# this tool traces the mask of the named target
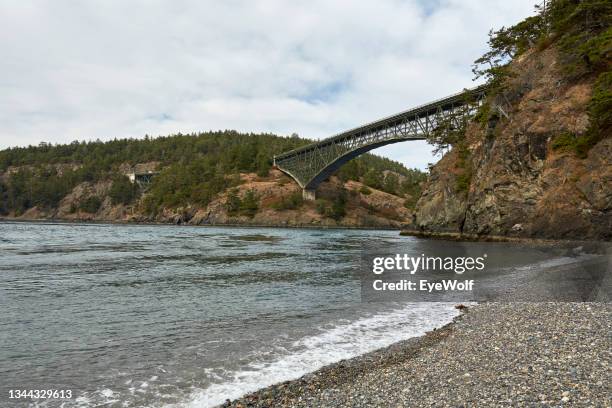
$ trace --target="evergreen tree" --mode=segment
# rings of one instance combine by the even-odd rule
[[[259,207],[258,199],[255,194],[253,190],[248,190],[244,196],[241,200],[240,207],[240,213],[249,217],[253,217],[256,213]]]
[[[242,203],[240,198],[237,193],[237,189],[232,189],[228,194],[226,201],[226,209],[229,215],[237,215],[241,208]]]

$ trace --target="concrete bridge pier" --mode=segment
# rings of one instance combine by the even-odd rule
[[[313,201],[317,198],[316,197],[315,189],[305,189],[305,187],[302,191],[303,199],[307,201]]]

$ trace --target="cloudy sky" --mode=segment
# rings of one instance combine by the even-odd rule
[[[514,23],[533,12],[533,0],[383,0],[359,1],[313,0],[304,1],[272,0],[148,0],[52,1],[4,0],[0,8],[0,148],[48,142],[105,139],[222,129],[289,134],[295,132],[305,137],[321,138],[473,86],[470,63],[485,50],[488,29]],[[380,148],[375,152],[399,160],[411,167],[423,167],[434,160],[425,142],[408,142]]]

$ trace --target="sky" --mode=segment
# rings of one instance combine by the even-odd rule
[[[371,1],[205,0],[64,0],[44,1],[4,0],[0,8],[0,149],[8,147],[88,140],[151,136],[225,129],[249,132],[266,132],[320,139],[475,85],[470,64],[485,51],[488,30],[510,25],[533,13],[534,0],[375,0]],[[421,169],[436,160],[425,141],[396,143],[373,152]]]

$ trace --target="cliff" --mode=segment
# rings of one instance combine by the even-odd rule
[[[611,240],[612,236],[612,142],[608,128],[594,139],[593,145],[577,149],[575,141],[587,132],[589,125],[588,105],[594,91],[596,76],[586,75],[577,80],[568,80],[564,72],[557,47],[553,45],[543,50],[532,49],[510,63],[513,75],[509,81],[509,98],[499,96],[487,103],[501,105],[508,116],[471,122],[465,130],[465,143],[454,147],[432,169],[422,195],[416,206],[416,227],[423,232],[445,232],[504,236]]]
[[[154,214],[149,214],[143,207],[142,203],[146,198],[146,193],[136,202],[129,204],[114,204],[109,194],[113,183],[109,180],[96,182],[83,182],[74,187],[71,192],[62,198],[57,208],[46,208],[34,207],[19,215],[9,214],[7,219],[28,220],[48,219],[74,221],[137,222],[167,223],[193,225],[233,225],[288,226],[400,228],[411,220],[412,212],[403,205],[407,199],[366,186],[360,182],[351,180],[344,182],[334,176],[319,187],[316,201],[302,201],[300,188],[293,180],[277,170],[271,170],[268,176],[262,177],[252,173],[241,173],[236,186],[222,191],[206,206],[189,205],[184,207],[164,208]],[[255,199],[252,208],[242,209],[239,205],[233,212],[230,204],[231,198],[244,201],[249,194]],[[81,205],[93,198],[99,204],[90,209]]]

